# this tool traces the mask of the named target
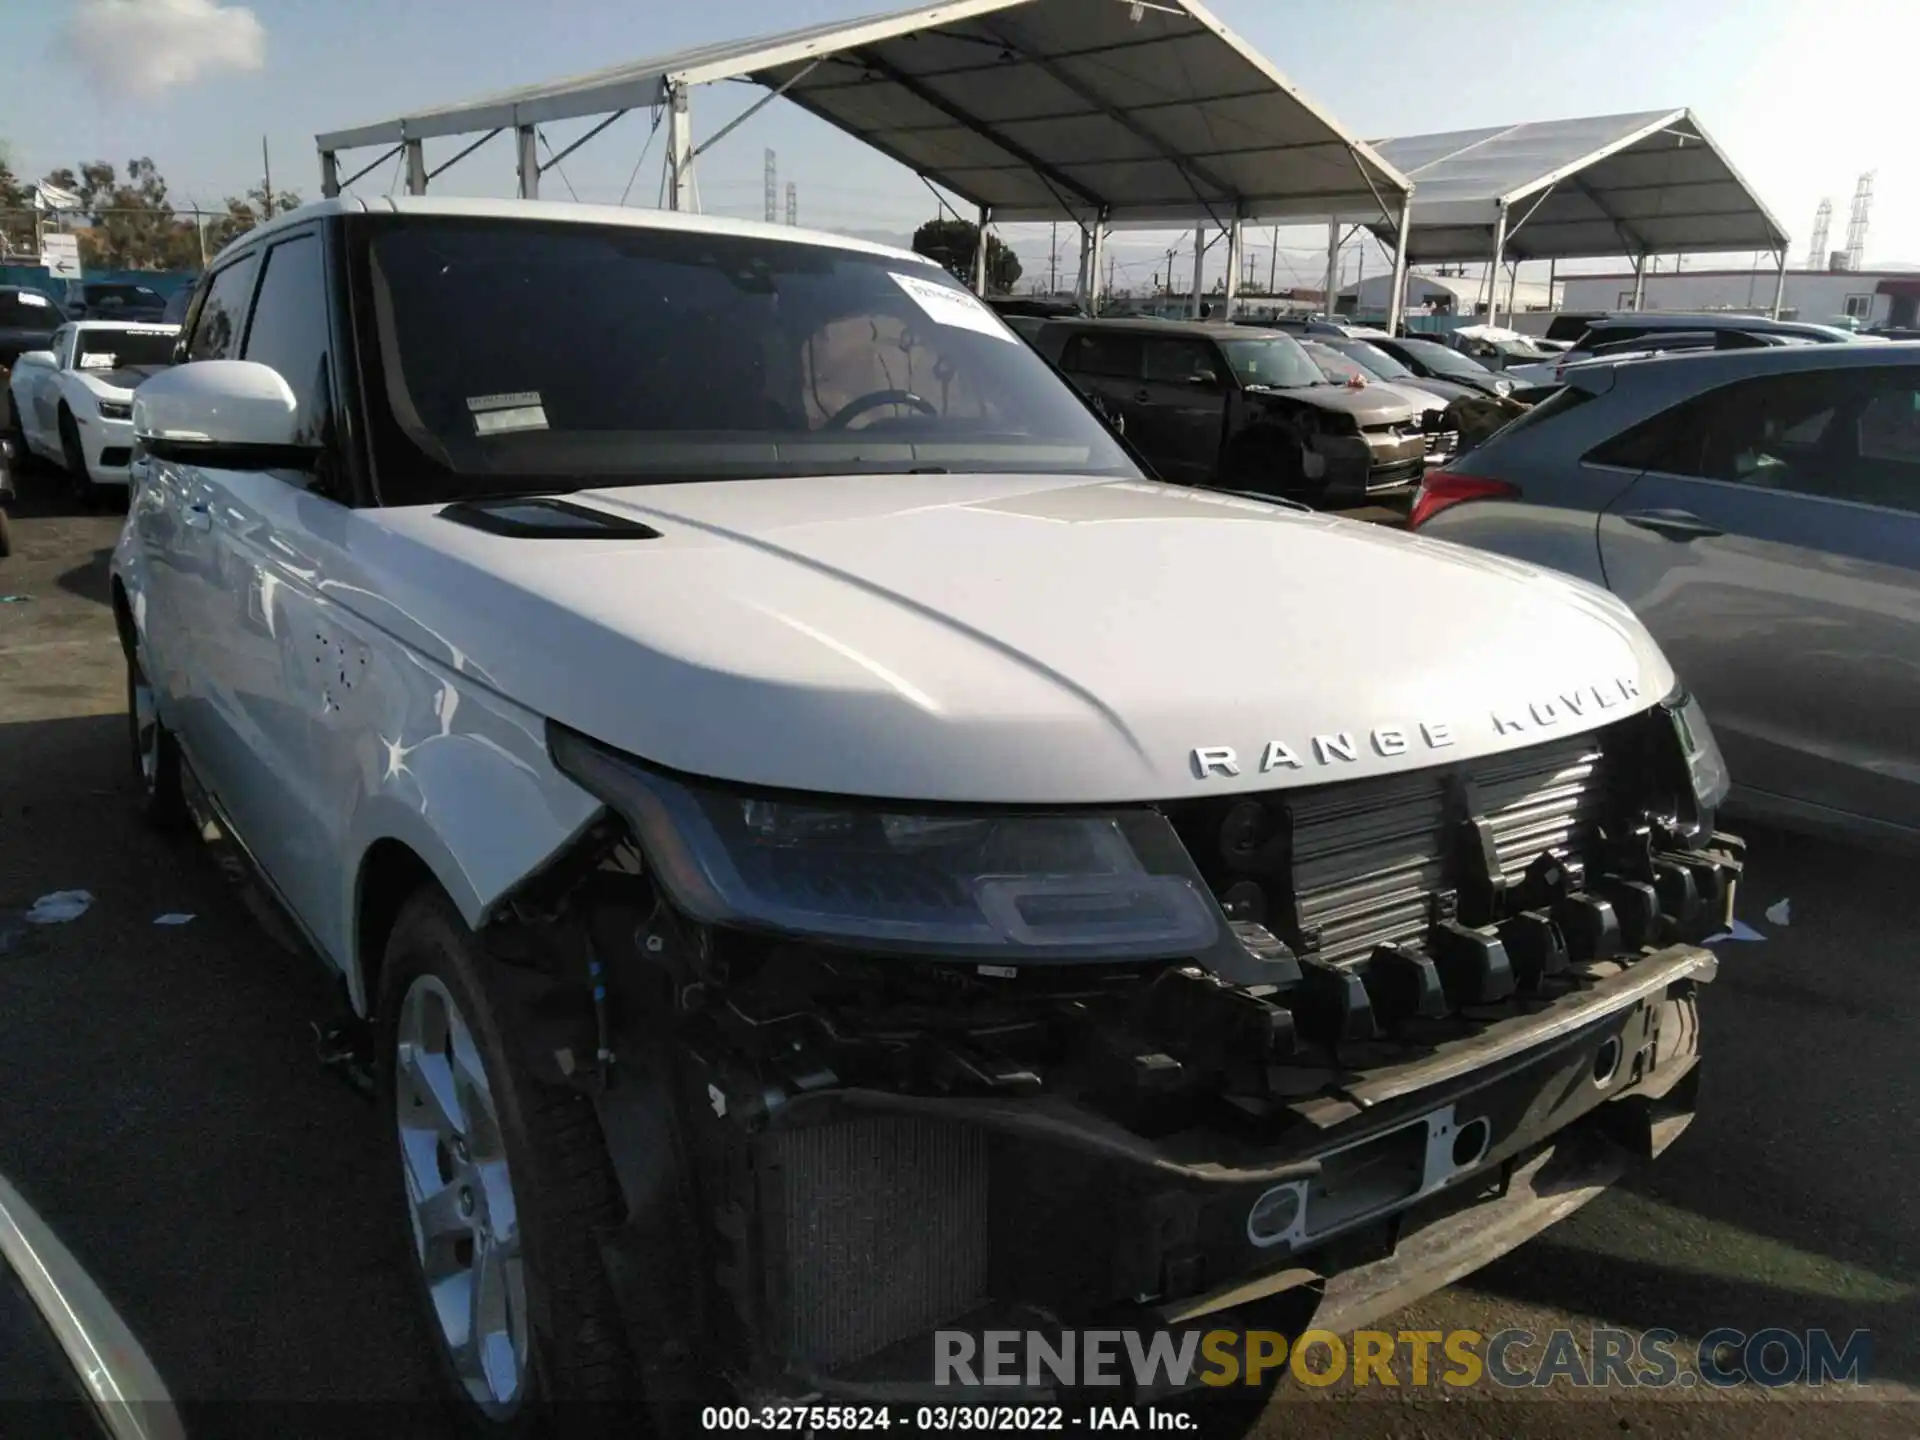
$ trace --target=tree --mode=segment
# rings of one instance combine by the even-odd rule
[[[271,196],[271,205],[264,186],[254,186],[242,197],[228,196],[225,200],[226,213],[207,222],[206,248],[209,258],[232,240],[252,229],[264,219],[299,207],[303,200],[297,191],[281,191]]]
[[[0,141],[0,254],[15,253],[24,255],[33,253],[35,235],[31,205],[32,189],[18,180],[11,167],[11,151],[4,141]]]
[[[962,218],[937,218],[921,225],[914,235],[912,245],[914,251],[937,261],[958,278],[971,285],[979,234],[978,226]],[[1022,274],[1022,265],[1016,253],[996,236],[989,233],[987,247],[988,289],[994,293],[1009,294]]]
[[[46,184],[75,192],[81,199],[81,211],[93,222],[79,237],[82,263],[89,267],[155,270],[193,268],[198,262],[198,246],[193,227],[176,216],[165,181],[150,156],[129,160],[122,180],[111,161],[97,160],[81,164],[77,175],[71,167],[54,170],[45,177]]]

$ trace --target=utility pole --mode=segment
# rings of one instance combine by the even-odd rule
[[[1277,283],[1277,259],[1279,248],[1279,228],[1277,224],[1273,229],[1272,236],[1272,250],[1270,256],[1269,281],[1268,294],[1270,298],[1276,293]]]
[[[764,219],[766,223],[773,224],[777,221],[778,191],[776,151],[768,147],[764,153]]]
[[[1115,278],[1115,257],[1110,253],[1108,257],[1106,294],[1110,296],[1114,294]]]
[[[798,226],[797,186],[795,182],[788,180],[785,191],[785,221],[788,226]]]
[[[274,194],[271,181],[270,162],[267,137],[263,134],[262,141],[264,204],[265,218],[272,219],[274,212]]]
[[[1049,277],[1047,294],[1051,297],[1057,290],[1057,263],[1058,221],[1050,226]]]

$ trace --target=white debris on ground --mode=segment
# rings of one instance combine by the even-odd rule
[[[195,918],[194,914],[182,912],[168,912],[155,917],[153,924],[157,926],[178,926],[187,924]]]
[[[1765,916],[1770,922],[1783,927],[1790,924],[1791,908],[1790,898],[1783,898],[1774,905],[1766,909]]]
[[[76,919],[90,908],[94,898],[89,891],[75,889],[52,892],[39,898],[25,913],[24,918],[27,922],[38,925],[66,923]]]
[[[1736,918],[1730,930],[1717,933],[1709,937],[1702,943],[1710,945],[1723,941],[1731,941],[1754,942],[1763,941],[1768,937]]]

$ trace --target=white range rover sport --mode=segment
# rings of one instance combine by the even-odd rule
[[[223,251],[190,305],[180,363],[134,392],[134,497],[111,570],[144,810],[231,848],[343,988],[329,1055],[371,1074],[391,1143],[390,1207],[417,1272],[423,1330],[471,1423],[506,1434],[568,1401],[650,1406],[669,1425],[712,1396],[953,1400],[935,1381],[934,1331],[1223,1327],[1257,1304],[1266,1325],[1350,1327],[1485,1263],[1668,1145],[1692,1114],[1705,938],[1728,920],[1743,847],[1713,827],[1727,780],[1707,724],[1632,614],[1603,592],[1501,558],[1226,492],[1160,483],[1036,353],[945,272],[917,255],[791,228],[576,205],[418,198],[322,202],[274,219]]]

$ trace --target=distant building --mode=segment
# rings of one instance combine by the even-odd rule
[[[1440,276],[1415,272],[1407,274],[1406,309],[1410,315],[1439,314],[1466,316],[1486,313],[1487,305],[1485,277]],[[1376,276],[1366,276],[1356,285],[1348,285],[1340,291],[1336,309],[1342,314],[1384,314],[1389,307],[1391,272],[1384,271]],[[1552,297],[1546,281],[1519,280],[1509,301],[1509,281],[1503,276],[1498,283],[1497,302],[1503,317],[1511,307],[1519,311],[1552,309]]]
[[[1920,270],[1881,269],[1851,272],[1788,270],[1781,316],[1818,323],[1854,322],[1863,325],[1914,326],[1920,305]],[[1724,310],[1766,312],[1773,302],[1778,272],[1765,267],[1757,270],[1687,270],[1647,275],[1641,308],[1648,310],[1685,311]],[[1634,284],[1631,272],[1562,277],[1562,308],[1570,312],[1631,310]]]

